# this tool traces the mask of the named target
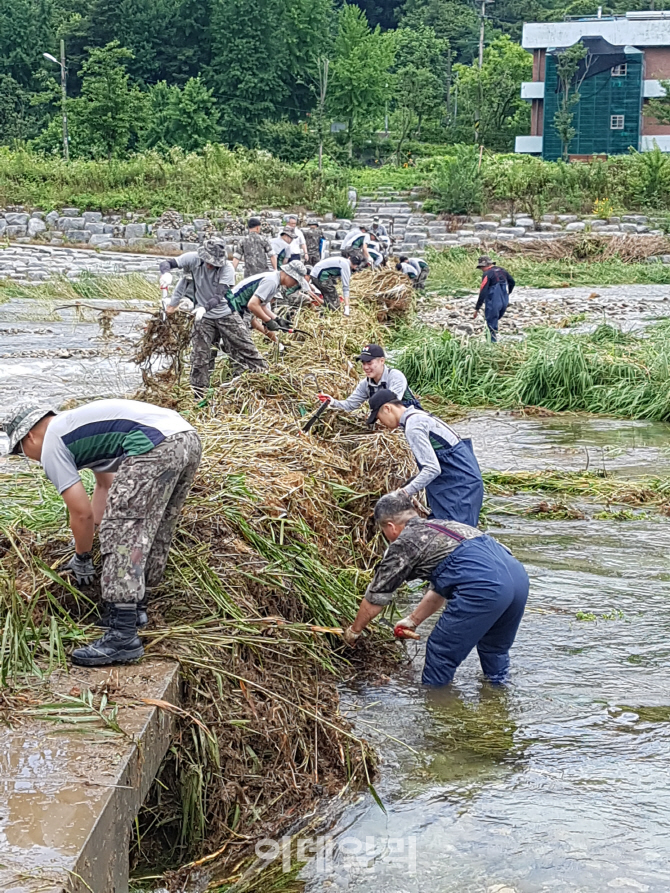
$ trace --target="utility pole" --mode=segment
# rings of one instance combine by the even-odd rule
[[[319,80],[319,139],[318,168],[321,173],[322,170],[324,121],[325,111],[325,104],[328,84],[329,60],[324,57],[320,57],[317,61]]]
[[[65,48],[64,39],[60,40],[60,61],[49,53],[43,53],[44,58],[59,65],[61,77],[61,98],[62,120],[63,142],[63,155],[65,162],[69,162],[69,143],[67,117],[67,73],[65,55]]]
[[[493,0],[481,0],[480,23],[479,53],[479,67],[481,70],[483,63],[484,40],[485,30],[486,5],[495,1]]]

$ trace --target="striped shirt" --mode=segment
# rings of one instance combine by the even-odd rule
[[[333,256],[325,259],[313,266],[310,276],[313,281],[322,282],[334,279],[341,278],[343,295],[346,299],[349,295],[349,290],[351,274],[351,266],[348,259],[341,257]]]
[[[193,430],[191,425],[175,411],[132,400],[109,399],[97,401],[57,415],[47,428],[42,449],[41,463],[48,478],[61,493],[81,480],[79,472],[83,467],[100,472],[116,472],[125,458],[147,453],[168,437],[176,433]]]
[[[269,304],[274,297],[280,290],[280,281],[281,273],[277,271],[257,274],[247,277],[232,289],[232,295],[229,299],[232,308],[241,313],[246,311],[250,299],[254,296],[258,297],[262,305]]]

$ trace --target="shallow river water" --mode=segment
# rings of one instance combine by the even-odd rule
[[[308,862],[301,875],[308,893],[340,890],[391,893],[589,893],[612,890],[668,893],[670,884],[670,523],[657,516],[631,521],[536,521],[527,516],[488,515],[490,528],[525,564],[532,579],[529,606],[513,651],[511,685],[496,690],[483,681],[477,659],[470,655],[447,692],[429,693],[419,685],[428,623],[419,643],[406,646],[411,663],[389,680],[342,690],[342,708],[382,756],[376,787],[385,811],[367,793],[344,812],[322,857]],[[138,373],[125,361],[141,317],[123,313],[114,323],[117,341],[103,344],[96,324],[77,325],[66,313],[58,320],[28,302],[0,306],[0,406],[36,394],[59,402],[76,395],[122,394],[134,390]],[[484,470],[603,469],[626,478],[670,473],[670,425],[568,416],[537,418],[485,412],[455,425],[462,434],[471,436]]]
[[[427,692],[419,683],[428,624],[420,643],[407,645],[412,666],[391,681],[342,691],[343,708],[384,756],[376,789],[385,806],[385,814],[369,794],[346,810],[320,860],[312,860],[302,872],[309,893],[336,889],[385,893],[525,893],[616,890],[661,892],[670,889],[670,552],[670,524],[659,518],[641,521],[536,521],[526,518],[489,516],[490,529],[524,562],[531,578],[531,598],[513,651],[511,685],[496,689],[483,681],[476,656],[470,655],[447,692]],[[457,426],[472,435],[483,468],[584,468],[585,449],[598,452],[610,469],[628,477],[666,471],[670,426],[578,418],[520,419],[491,413]],[[595,615],[596,620],[577,620],[577,613]]]

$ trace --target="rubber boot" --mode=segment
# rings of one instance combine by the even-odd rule
[[[127,663],[136,660],[142,656],[144,652],[143,646],[137,634],[137,604],[121,604],[106,603],[105,608],[109,615],[109,627],[102,637],[89,645],[75,649],[72,655],[72,663],[79,666],[105,666],[117,663]]]
[[[144,596],[137,604],[137,629],[144,629],[148,624],[147,610],[149,595],[149,591],[145,590]],[[108,629],[110,626],[110,610],[111,604],[107,602],[102,602],[98,619],[95,621],[95,625],[102,629]]]

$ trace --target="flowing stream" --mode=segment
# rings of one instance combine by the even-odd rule
[[[539,521],[521,513],[538,495],[492,500],[488,526],[525,564],[531,577],[531,598],[513,653],[511,685],[495,689],[483,681],[476,657],[469,657],[446,692],[429,692],[419,685],[427,627],[420,643],[406,646],[411,663],[392,678],[341,690],[342,706],[360,732],[375,744],[382,759],[376,789],[385,811],[366,793],[344,811],[322,856],[306,862],[301,885],[310,893],[335,890],[386,893],[596,893],[608,890],[666,892],[670,887],[670,568],[670,522],[651,512],[629,521]],[[67,398],[132,392],[139,375],[126,360],[143,316],[123,313],[114,321],[115,341],[103,342],[94,320],[81,324],[67,310],[57,318],[34,301],[14,301],[0,307],[0,405],[36,396],[61,402]],[[568,416],[529,418],[506,413],[482,413],[455,426],[473,439],[482,468],[497,470],[599,469],[629,479],[670,472],[670,425]]]
[[[523,561],[531,577],[531,597],[513,652],[511,685],[497,689],[484,682],[476,655],[470,655],[447,691],[430,692],[419,685],[428,624],[419,643],[407,644],[411,666],[390,681],[342,690],[343,707],[360,731],[376,744],[383,758],[376,789],[386,812],[367,794],[345,811],[328,846],[302,870],[307,891],[345,890],[384,893],[599,893],[605,890],[665,892],[670,888],[670,603],[670,523],[653,513],[632,521],[538,521],[524,515],[497,515],[489,514],[489,529]],[[472,434],[483,469],[580,469],[590,462],[625,478],[668,472],[669,425],[578,417],[527,419],[492,413],[459,424],[460,433]]]

